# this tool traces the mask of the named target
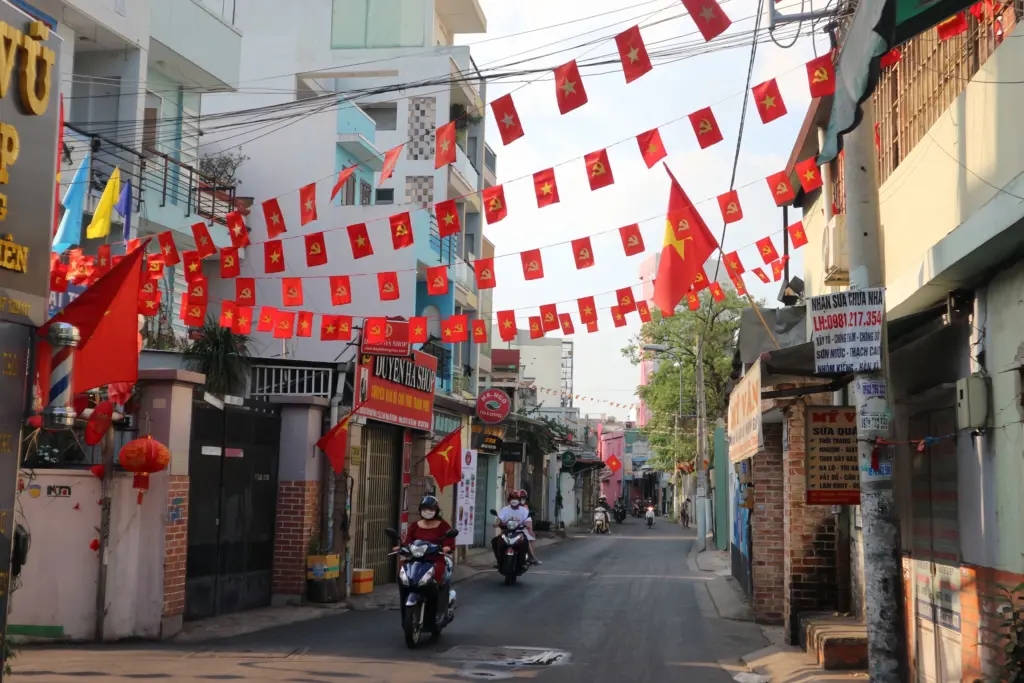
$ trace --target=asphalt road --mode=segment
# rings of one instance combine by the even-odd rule
[[[349,612],[182,649],[143,646],[127,653],[117,668],[98,667],[95,661],[53,678],[40,671],[20,670],[33,681],[110,680],[165,678],[182,681],[237,680],[272,680],[292,683],[355,682],[423,683],[430,681],[486,680],[535,681],[542,683],[633,683],[650,682],[725,683],[733,678],[717,664],[766,645],[755,625],[718,619],[703,583],[712,577],[690,569],[687,558],[694,537],[662,519],[649,531],[641,520],[629,519],[609,536],[580,536],[544,550],[544,564],[528,572],[516,586],[504,586],[498,573],[486,572],[457,585],[459,607],[455,620],[437,641],[429,641],[413,652],[405,647],[397,610]]]

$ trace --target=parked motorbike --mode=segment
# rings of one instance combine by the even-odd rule
[[[523,525],[516,520],[511,519],[499,525],[501,533],[498,539],[499,561],[498,570],[504,577],[506,586],[515,584],[519,576],[523,575],[529,568],[527,556],[528,543]],[[493,509],[489,512],[497,517],[498,513]]]
[[[625,519],[627,515],[627,511],[624,503],[617,503],[615,507],[613,512],[616,523],[622,523]]]
[[[418,646],[424,628],[428,630],[436,637],[455,618],[456,592],[451,586],[453,562],[450,556],[443,553],[442,546],[418,540],[408,545],[400,546],[396,553],[405,560],[400,568],[399,577],[401,592],[407,594],[402,608],[402,624],[407,646],[412,649]],[[443,555],[446,569],[444,577],[435,577],[435,560]],[[393,542],[400,544],[399,533],[393,529],[387,529],[386,533]],[[459,531],[452,529],[446,534],[446,538],[455,538]]]
[[[607,509],[599,507],[594,510],[593,517],[592,533],[610,533],[610,518]]]
[[[646,508],[646,522],[648,528],[652,528],[654,524],[655,514],[655,510],[653,506],[651,506]]]

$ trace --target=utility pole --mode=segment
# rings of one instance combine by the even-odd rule
[[[886,323],[882,320],[882,371],[856,374],[854,380],[858,425],[857,429],[863,530],[865,603],[868,640],[869,677],[872,683],[897,683],[900,679],[900,632],[903,621],[900,615],[900,591],[902,576],[898,545],[898,520],[893,495],[890,460],[886,458],[877,463],[882,472],[871,469],[876,438],[888,436],[890,409],[888,402]],[[850,282],[851,291],[885,287],[885,278],[881,260],[880,221],[877,170],[877,154],[874,142],[875,107],[870,96],[862,105],[863,116],[859,125],[844,138],[844,171]]]
[[[707,519],[705,506],[707,497],[707,471],[705,467],[706,455],[706,417],[705,394],[703,360],[703,345],[698,335],[696,342],[695,393],[697,406],[697,461],[696,465],[697,479],[697,496],[696,503],[697,533],[696,546],[698,552],[706,551]]]

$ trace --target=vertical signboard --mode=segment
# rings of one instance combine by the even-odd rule
[[[860,505],[860,496],[856,408],[847,406],[806,406],[806,504],[811,505]]]
[[[24,398],[27,394],[28,354],[31,331],[27,326],[0,321],[0,395],[6,398],[0,402],[0,639],[6,636],[12,549],[14,534],[14,508],[19,465],[21,437],[21,427],[24,417]]]
[[[477,451],[470,449],[465,449],[462,456],[462,476],[457,489],[455,517],[455,527],[458,532],[456,540],[456,545],[471,545],[474,539],[477,475]]]
[[[760,362],[758,359],[737,384],[729,398],[728,417],[729,457],[731,463],[751,457],[763,447],[762,415],[761,410],[761,373]]]

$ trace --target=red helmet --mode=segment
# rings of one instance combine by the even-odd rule
[[[524,500],[528,498],[528,493],[526,489],[521,489],[518,491],[518,495],[521,500]]]
[[[516,490],[512,490],[508,492],[506,499],[508,503],[513,500],[519,500],[520,496],[519,494],[520,492]]]

